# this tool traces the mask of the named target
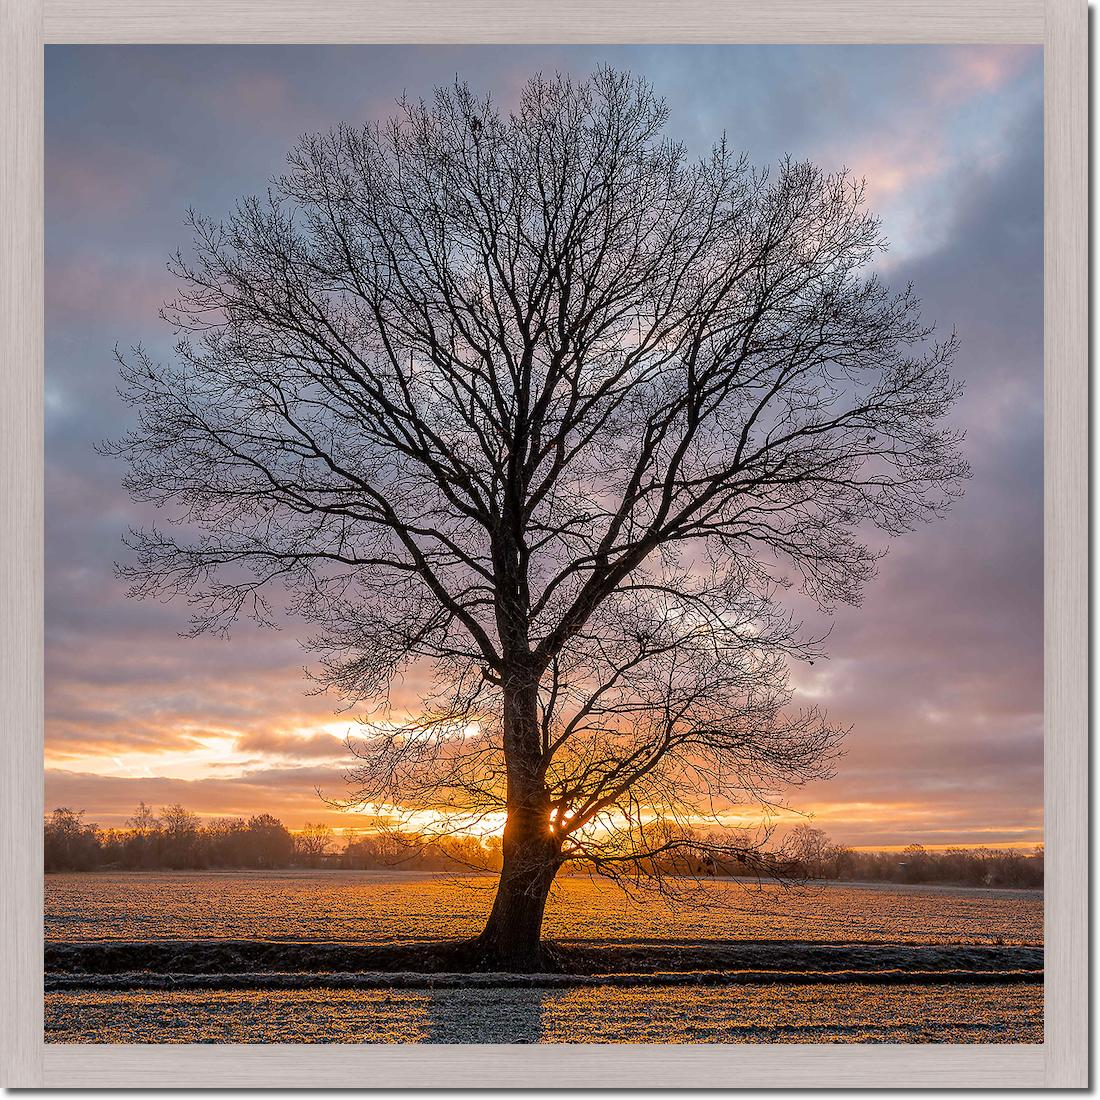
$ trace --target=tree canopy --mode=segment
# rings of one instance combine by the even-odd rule
[[[224,631],[243,614],[270,623],[289,613],[313,624],[319,679],[353,703],[382,699],[411,666],[432,679],[415,714],[380,709],[357,744],[354,799],[475,817],[505,810],[516,831],[505,836],[505,870],[585,858],[612,875],[694,834],[680,827],[732,805],[773,801],[788,786],[828,772],[841,732],[813,708],[791,708],[788,662],[815,659],[821,648],[783,608],[782,591],[795,583],[822,608],[858,603],[879,553],[873,532],[894,536],[945,511],[967,473],[956,432],[943,418],[960,392],[950,373],[957,339],[936,340],[911,289],[890,290],[872,270],[886,243],[857,180],[790,159],[761,171],[721,140],[699,160],[663,134],[669,111],[645,81],[603,68],[587,80],[533,76],[510,112],[458,82],[425,101],[406,99],[392,120],[302,137],[284,174],[222,221],[191,215],[195,247],[172,261],[182,289],[165,314],[180,335],[174,360],[162,364],[140,349],[122,358],[126,397],[137,409],[138,427],[112,446],[129,459],[128,488],[179,525],[130,532],[134,557],[122,567],[135,595],[186,593],[197,630]]]

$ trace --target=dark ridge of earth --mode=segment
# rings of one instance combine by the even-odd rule
[[[341,943],[223,940],[49,942],[45,947],[46,988],[299,988],[323,984],[338,988],[422,987],[432,985],[750,984],[872,981],[894,984],[905,982],[1041,982],[1044,950],[1038,946],[869,944],[786,941],[585,945],[564,943],[545,943],[546,966],[540,974],[471,973],[485,968],[471,964],[471,941],[362,945]]]
[[[71,974],[46,976],[46,992],[73,990],[130,991],[224,990],[381,989],[631,987],[848,984],[889,985],[994,985],[1041,984],[1044,972],[1031,970],[989,971],[792,971],[704,971],[590,975],[577,974],[451,973],[428,974],[412,972],[316,973],[158,974],[146,971],[111,974]]]

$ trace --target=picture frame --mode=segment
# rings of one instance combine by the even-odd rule
[[[5,338],[4,399],[0,405],[0,686],[7,718],[0,768],[3,998],[2,1085],[27,1088],[177,1087],[533,1088],[1088,1087],[1088,699],[1087,8],[1084,0],[926,0],[908,5],[875,0],[685,0],[675,5],[643,0],[503,0],[237,0],[3,0],[0,4],[0,322]],[[514,1046],[45,1045],[42,1008],[43,610],[43,46],[60,43],[632,42],[911,43],[1041,43],[1044,49],[1045,325],[1045,1041],[1040,1045],[597,1046]]]

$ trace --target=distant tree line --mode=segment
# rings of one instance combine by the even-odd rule
[[[802,824],[789,833],[779,851],[780,857],[797,876],[812,879],[851,881],[880,881],[911,884],[932,883],[1021,888],[1042,888],[1044,880],[1044,851],[1041,845],[1029,850],[977,848],[956,848],[929,850],[917,843],[898,851],[860,851],[832,842],[823,830]]]
[[[340,845],[330,826],[310,823],[294,834],[270,814],[204,821],[178,804],[163,808],[159,815],[143,802],[123,828],[104,829],[84,821],[83,811],[56,808],[45,822],[45,871],[329,868],[333,869],[472,870],[499,871],[503,860],[500,837],[426,836],[392,829],[351,836]],[[690,835],[691,847],[676,846],[667,857],[650,859],[639,869],[645,874],[909,883],[933,883],[999,887],[1042,888],[1044,859],[1042,846],[1026,851],[979,848],[958,848],[930,851],[916,844],[899,851],[860,851],[832,842],[823,830],[800,824],[760,860],[741,862],[729,856],[729,837],[717,839],[702,833]]]
[[[394,868],[416,870],[500,869],[500,838],[479,839],[465,836],[423,838],[411,833],[382,832],[352,837],[341,848],[329,825],[308,823],[294,834],[270,814],[202,821],[197,815],[178,804],[163,808],[159,815],[143,802],[124,827],[103,829],[84,820],[83,812],[67,808],[55,808],[44,824],[44,855],[45,871],[136,870],[264,869],[332,867],[349,869]]]
[[[714,834],[680,829],[670,838],[667,826],[662,827],[663,854],[638,862],[641,874],[661,878],[684,876],[696,878],[745,878],[791,882],[815,880],[861,882],[920,883],[1023,888],[1042,888],[1044,857],[1042,845],[1029,850],[962,848],[929,850],[916,843],[901,850],[877,851],[858,850],[833,842],[823,830],[802,824],[761,850],[752,858],[739,858],[730,833]],[[743,849],[747,851],[753,846],[747,841]],[[651,847],[662,847],[651,838]]]

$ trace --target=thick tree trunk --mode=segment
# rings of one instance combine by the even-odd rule
[[[541,933],[547,897],[558,868],[558,845],[549,837],[524,836],[508,838],[506,826],[503,868],[492,910],[479,940],[482,964],[497,969],[520,972],[530,972],[542,969],[545,961],[542,950]]]
[[[503,839],[503,866],[494,905],[478,941],[480,961],[483,966],[521,972],[537,971],[544,966],[541,932],[548,893],[560,865],[560,840],[551,832],[549,796],[539,770],[540,743],[537,705],[537,679],[523,674],[504,686],[504,740],[508,781],[507,816]]]

